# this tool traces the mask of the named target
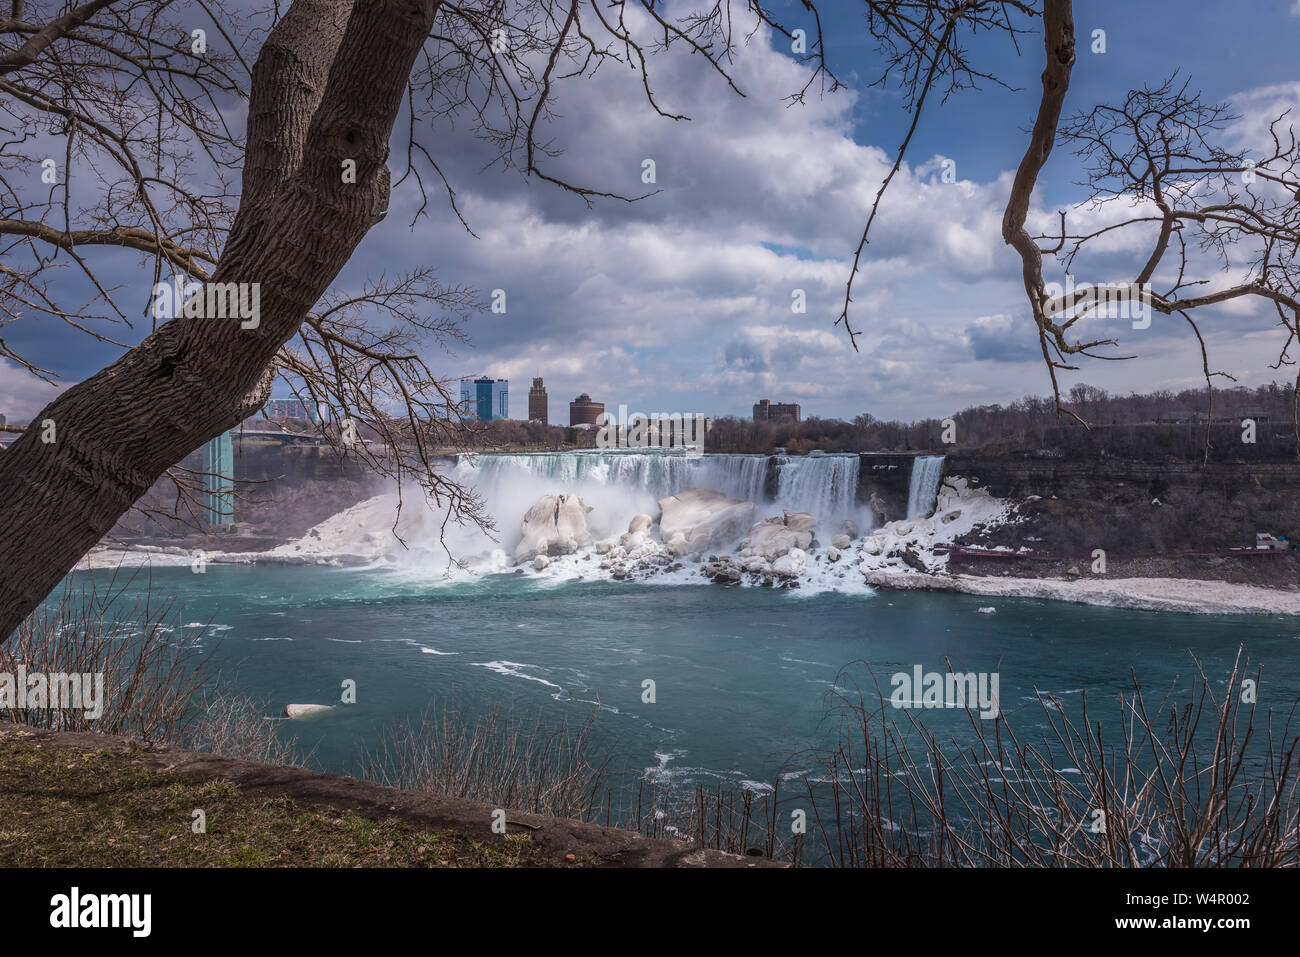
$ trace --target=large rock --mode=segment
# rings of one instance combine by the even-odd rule
[[[707,489],[693,488],[660,500],[660,537],[675,555],[687,555],[729,545],[739,539],[753,522],[755,507],[753,503],[729,498],[725,494]]]
[[[908,545],[902,549],[899,555],[903,562],[919,572],[928,573],[929,570],[924,561],[917,553],[912,546]]]
[[[586,517],[591,510],[578,496],[566,494],[554,495],[544,495],[526,514],[521,525],[522,538],[515,550],[516,563],[523,563],[541,555],[553,556],[571,554],[581,548],[592,544],[592,537],[588,529]]]
[[[705,576],[715,583],[724,584],[739,584],[742,577],[741,569],[729,561],[723,561],[711,562],[704,570]]]
[[[809,512],[794,512],[787,510],[783,512],[784,525],[794,531],[802,531],[813,532],[816,525],[816,518]]]
[[[783,555],[772,562],[772,572],[776,575],[786,577],[794,577],[803,572],[806,562],[806,553],[798,548],[791,548],[787,554]]]
[[[630,521],[627,532],[620,537],[620,545],[625,548],[635,548],[643,544],[648,539],[652,523],[650,516],[643,514],[639,514]]]
[[[781,516],[769,518],[751,527],[746,538],[741,544],[741,556],[757,556],[770,560],[786,555],[793,549],[807,550],[813,541],[812,516],[807,513],[787,512]]]

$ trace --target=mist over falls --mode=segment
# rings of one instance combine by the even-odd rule
[[[870,509],[858,501],[860,457],[856,454],[829,454],[798,456],[747,454],[692,455],[661,452],[592,451],[586,452],[462,455],[451,476],[481,494],[487,510],[497,522],[500,546],[509,551],[518,537],[520,518],[542,495],[577,494],[590,509],[588,525],[596,541],[623,534],[633,516],[644,514],[657,518],[659,500],[693,488],[708,489],[757,506],[759,517],[788,510],[811,513],[826,532],[848,519],[865,531],[875,526]]]

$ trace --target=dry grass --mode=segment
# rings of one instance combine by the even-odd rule
[[[822,756],[830,791],[805,779],[805,791],[816,816],[819,859],[838,866],[1153,867],[1295,866],[1300,863],[1300,805],[1297,801],[1295,705],[1279,719],[1241,700],[1246,667],[1239,656],[1224,683],[1211,682],[1197,662],[1192,682],[1179,693],[1176,682],[1153,707],[1135,675],[1131,692],[1118,696],[1116,720],[1096,720],[1085,693],[1076,717],[1055,697],[1040,695],[1038,704],[1050,730],[1035,742],[1022,738],[1006,713],[985,722],[970,712],[975,744],[942,743],[909,711],[901,727],[860,693],[840,698],[841,744]]]
[[[401,719],[383,733],[375,747],[365,749],[359,776],[390,786],[469,799],[533,813],[590,820],[600,815],[599,797],[606,775],[605,764],[590,760],[590,733],[596,712],[582,725],[572,729],[566,720],[552,726],[540,713],[534,720],[493,711],[473,720],[446,704],[439,710],[431,709],[415,722]]]
[[[199,717],[192,705],[207,680],[206,657],[196,643],[198,634],[187,635],[178,621],[170,625],[172,606],[153,603],[148,593],[125,612],[111,608],[140,572],[123,577],[114,572],[106,583],[93,577],[82,586],[66,580],[59,594],[26,619],[9,640],[0,645],[0,672],[16,674],[20,665],[30,672],[61,673],[104,673],[105,697],[103,714],[97,720],[78,710],[55,710],[43,708],[4,709],[7,719],[42,729],[120,734],[150,742],[177,741],[187,734]]]
[[[377,821],[352,813],[304,808],[285,798],[256,798],[245,795],[228,782],[194,782],[178,775],[141,768],[126,755],[5,742],[0,747],[0,867],[462,867],[567,866],[557,854],[544,851],[526,835],[510,835],[484,842],[450,831],[429,831],[396,819]],[[194,809],[204,811],[206,832],[194,833]]]
[[[206,630],[185,628],[172,605],[154,603],[147,588],[143,597],[128,607],[113,607],[142,571],[109,573],[108,577],[91,575],[80,585],[67,580],[58,596],[24,621],[9,641],[0,645],[0,671],[16,675],[21,665],[30,673],[104,673],[103,715],[96,719],[79,710],[54,710],[46,708],[0,709],[0,719],[43,729],[124,735],[148,743],[164,743],[229,757],[287,765],[302,765],[308,760],[297,755],[297,740],[279,734],[276,721],[266,720],[267,704],[230,691],[199,644]]]

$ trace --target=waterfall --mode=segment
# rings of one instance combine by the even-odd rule
[[[908,519],[927,516],[934,512],[945,456],[919,456],[914,458],[911,471],[907,515]]]
[[[781,508],[812,513],[823,527],[854,516],[858,512],[857,493],[860,456],[856,454],[826,454],[813,453],[800,457],[778,456],[778,488],[776,502]]]
[[[520,516],[543,494],[575,493],[593,508],[587,519],[596,538],[622,533],[634,514],[656,515],[658,500],[689,488],[708,488],[759,505],[760,516],[785,510],[811,512],[827,532],[847,518],[869,529],[870,517],[857,503],[859,455],[815,453],[801,457],[777,456],[777,486],[774,499],[768,493],[769,456],[754,454],[713,454],[701,456],[670,452],[601,450],[573,452],[498,454],[469,454],[460,456],[452,478],[473,488],[507,534],[515,529]]]
[[[474,475],[475,484],[481,487],[496,484],[513,476],[532,478],[537,496],[548,491],[570,491],[569,486],[592,486],[615,487],[643,492],[657,500],[692,487],[707,487],[739,499],[757,501],[762,499],[766,480],[767,456],[735,454],[697,456],[670,452],[600,451],[581,452],[462,455],[457,469],[462,478]]]

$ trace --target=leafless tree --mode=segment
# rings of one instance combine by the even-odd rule
[[[1177,75],[1151,87],[1130,91],[1120,105],[1097,105],[1062,121],[1061,115],[1074,63],[1074,27],[1070,0],[1046,0],[1044,11],[1045,64],[1042,95],[1031,138],[1015,178],[1003,222],[1003,239],[1021,255],[1024,284],[1059,411],[1087,424],[1062,402],[1056,371],[1079,368],[1071,357],[1129,359],[1097,350],[1118,344],[1113,338],[1086,339],[1072,330],[1076,322],[1102,314],[1095,296],[1073,303],[1049,296],[1043,273],[1043,255],[1056,255],[1068,270],[1092,241],[1137,229],[1150,234],[1149,251],[1123,285],[1149,289],[1150,308],[1159,315],[1181,315],[1197,338],[1213,414],[1213,379],[1232,377],[1212,369],[1204,338],[1192,314],[1209,306],[1251,297],[1272,303],[1286,336],[1274,368],[1296,364],[1288,351],[1300,341],[1300,271],[1296,259],[1300,246],[1300,148],[1285,112],[1269,125],[1270,142],[1259,159],[1222,143],[1237,117],[1226,104],[1209,104]],[[1025,225],[1034,186],[1058,135],[1074,148],[1084,167],[1089,210],[1101,213],[1104,224],[1080,233],[1069,230],[1069,213],[1062,211],[1059,237],[1031,236]],[[1300,453],[1300,378],[1298,374],[1292,406],[1298,457]],[[1209,430],[1203,456],[1209,460]]]
[[[423,346],[456,340],[456,318],[476,305],[470,291],[444,285],[427,269],[374,282],[359,296],[328,292],[366,233],[387,214],[392,185],[387,164],[396,121],[405,105],[410,124],[404,179],[441,183],[457,216],[456,194],[437,163],[435,146],[452,124],[470,128],[493,147],[498,162],[586,199],[636,199],[552,174],[546,128],[561,84],[613,66],[639,71],[649,110],[680,119],[657,95],[648,69],[653,56],[672,47],[704,57],[727,88],[734,49],[763,24],[787,38],[794,34],[758,0],[725,1],[679,19],[668,19],[654,0],[608,5],[597,0],[489,0],[473,4],[433,0],[297,0],[247,16],[217,0],[93,0],[13,4],[0,26],[0,204],[0,242],[5,242],[0,294],[9,321],[39,313],[126,349],[117,362],[65,391],[36,417],[55,429],[28,429],[0,458],[0,641],[13,629],[155,481],[191,451],[261,408],[277,375],[309,398],[328,403],[334,423],[354,416],[379,425],[378,465],[419,480],[427,496],[474,520],[474,501],[435,472],[426,454],[455,422],[455,404],[424,362]],[[155,279],[257,285],[261,303],[255,327],[217,316],[152,316],[149,336],[127,349],[145,297],[139,285],[108,282],[124,251],[148,257]],[[90,295],[80,303],[56,277],[63,266],[79,272]],[[819,34],[807,42],[813,77],[827,82]],[[0,340],[0,355],[48,378],[53,375]],[[242,134],[227,122],[247,96],[247,124]],[[56,180],[33,191],[50,158]]]
[[[984,30],[1004,33],[1019,54],[1019,39],[1031,19],[1041,17],[1045,57],[1040,103],[1029,142],[1014,180],[1003,220],[1003,239],[1020,253],[1025,286],[1059,413],[1088,424],[1062,401],[1057,371],[1078,369],[1073,356],[1113,360],[1132,358],[1099,350],[1117,345],[1115,338],[1080,338],[1076,322],[1100,315],[1096,298],[1064,304],[1047,296],[1042,257],[1057,255],[1068,270],[1091,240],[1134,228],[1150,232],[1149,249],[1125,286],[1153,284],[1150,307],[1158,314],[1182,316],[1199,342],[1211,416],[1214,412],[1214,379],[1232,377],[1213,368],[1194,310],[1252,296],[1273,302],[1284,337],[1274,368],[1297,366],[1292,406],[1296,453],[1300,458],[1300,366],[1292,352],[1300,346],[1296,253],[1300,245],[1300,150],[1287,113],[1273,119],[1268,141],[1252,150],[1225,144],[1238,117],[1227,104],[1209,104],[1179,76],[1129,93],[1120,105],[1101,104],[1061,120],[1075,59],[1072,5],[1068,0],[1044,0],[1043,4],[976,0],[867,2],[869,31],[879,41],[886,67],[878,83],[893,77],[904,91],[910,120],[892,165],[879,187],[854,256],[837,325],[842,322],[856,350],[858,333],[849,322],[854,286],[884,194],[902,165],[927,103],[986,82],[1002,85],[993,71],[976,63],[962,41]],[[1059,135],[1075,150],[1084,167],[1089,212],[1116,215],[1088,232],[1071,232],[1063,210],[1059,234],[1033,236],[1026,227],[1033,190]],[[1203,458],[1210,452],[1208,430]]]

